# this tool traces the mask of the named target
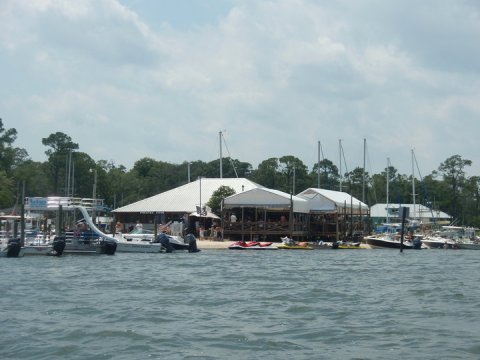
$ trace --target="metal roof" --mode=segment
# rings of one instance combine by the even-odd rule
[[[254,188],[254,189],[230,196],[225,199],[224,202],[225,207],[231,208],[236,207],[256,207],[282,209],[289,209],[291,205],[293,201],[293,211],[303,213],[308,213],[309,209],[308,200],[295,196],[291,196],[290,194],[277,190],[265,188]]]
[[[388,208],[390,209],[389,217],[398,217],[398,209],[400,206],[409,208],[409,217],[414,218],[447,219],[451,219],[451,216],[444,212],[436,210],[432,210],[424,205],[418,204],[412,205],[414,204],[388,204]],[[385,203],[374,204],[371,208],[370,215],[373,218],[387,218],[387,204]]]
[[[356,214],[360,209],[362,213],[366,213],[369,209],[367,205],[349,194],[344,192],[315,188],[308,188],[296,196],[309,200],[310,206],[310,210],[314,212],[317,211],[334,211],[338,208],[348,208]]]
[[[221,186],[227,186],[233,188],[237,194],[242,192],[261,187],[261,186],[245,178],[202,178],[184,185],[139,201],[113,210],[116,213],[141,213],[164,212],[181,212],[190,213],[196,211],[196,207],[200,205],[204,206],[210,199],[213,193]]]

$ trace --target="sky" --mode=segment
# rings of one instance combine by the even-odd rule
[[[415,176],[427,176],[453,154],[473,162],[466,173],[480,176],[480,2],[473,0],[357,0],[161,0],[0,0],[0,116],[6,129],[16,128],[18,136],[14,146],[26,149],[33,161],[46,161],[43,139],[56,132],[64,132],[96,161],[107,160],[130,169],[136,161],[146,157],[175,164],[200,160],[208,163],[220,157],[220,132],[222,136],[222,155],[250,163],[255,169],[262,160],[289,155],[297,157],[310,169],[322,156],[347,172],[364,165],[370,174],[383,172],[388,162],[402,174],[412,174],[412,149],[416,159]]]

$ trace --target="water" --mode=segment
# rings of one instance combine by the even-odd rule
[[[251,251],[205,250],[196,254],[118,254],[111,256],[26,257],[17,259],[0,259],[1,298],[0,339],[0,359],[339,359],[480,359],[479,331],[480,327],[479,252],[434,250],[411,251],[383,250]]]

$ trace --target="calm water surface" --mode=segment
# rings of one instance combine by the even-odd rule
[[[195,254],[133,254],[119,253],[113,256],[26,257],[17,259],[0,259],[0,276],[1,282],[0,359],[335,359],[480,359],[480,298],[479,267],[480,251],[429,250],[415,251],[380,250],[252,251],[205,250]]]

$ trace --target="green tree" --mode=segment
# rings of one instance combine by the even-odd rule
[[[45,197],[50,195],[49,190],[51,189],[51,185],[50,178],[48,172],[48,167],[46,163],[36,162],[31,160],[27,160],[19,165],[14,171],[14,177],[19,184],[25,183],[25,197],[32,197],[41,196]]]
[[[2,119],[0,117],[0,170],[4,170],[7,176],[11,176],[14,169],[20,164],[28,159],[28,153],[24,149],[12,147],[14,143],[17,137],[17,130],[13,128],[7,129],[4,128]]]
[[[328,190],[333,190],[338,189],[339,179],[339,174],[337,166],[331,161],[327,159],[322,159],[319,163],[315,163],[312,170],[311,177],[315,179],[313,183],[314,183],[316,188],[318,185],[318,169],[320,169],[320,188]]]
[[[308,169],[300,159],[291,155],[287,155],[279,158],[279,164],[280,172],[284,175],[281,179],[280,186],[276,188],[287,193],[293,193],[294,195],[304,190],[310,186],[310,180],[308,176]]]
[[[42,138],[42,144],[50,148],[44,151],[48,158],[49,169],[53,184],[52,193],[58,195],[67,193],[67,178],[64,176],[65,182],[62,181],[62,175],[67,175],[67,171],[70,153],[79,148],[78,144],[72,142],[72,139],[67,135],[61,132],[57,132],[49,135],[47,138]]]
[[[15,185],[13,180],[7,176],[5,171],[0,170],[0,209],[1,209],[13,206],[15,199]]]
[[[454,218],[458,218],[461,214],[459,199],[464,185],[466,181],[465,171],[465,167],[472,164],[471,160],[462,159],[461,155],[453,155],[440,164],[438,170],[443,176],[443,180],[448,185],[450,192],[449,206],[448,207],[450,213]]]
[[[270,158],[263,161],[258,165],[257,170],[254,170],[251,177],[253,181],[266,187],[273,189],[277,189],[280,184],[281,175],[279,172],[279,162],[278,158]]]
[[[363,168],[358,167],[347,173],[348,184],[346,188],[351,195],[359,200],[363,200],[363,193],[364,177],[365,179],[365,195],[367,195],[368,187],[369,182],[370,184],[370,179],[368,173],[364,173]]]
[[[212,212],[220,216],[222,208],[221,210],[221,208],[223,200],[227,197],[235,194],[236,193],[234,189],[228,186],[221,186],[216,190],[215,190],[206,205],[211,208]]]

